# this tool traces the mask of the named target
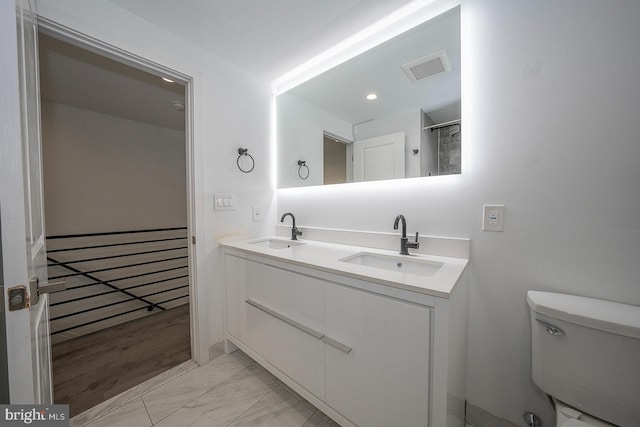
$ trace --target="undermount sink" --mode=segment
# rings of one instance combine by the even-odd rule
[[[342,259],[340,261],[353,264],[366,266],[374,268],[383,269],[389,271],[413,274],[423,276],[432,276],[442,267],[443,263],[421,259],[413,258],[409,255],[402,255],[396,256],[362,252]]]
[[[249,243],[252,245],[270,248],[273,249],[282,249],[289,248],[293,246],[299,246],[305,244],[302,242],[290,240],[285,240],[269,238],[270,239],[266,239],[252,242]]]

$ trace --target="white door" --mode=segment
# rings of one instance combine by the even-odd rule
[[[30,282],[46,283],[46,255],[43,208],[38,66],[35,0],[1,0],[1,56],[3,80],[3,100],[0,106],[2,134],[2,143],[0,147],[0,210],[4,279],[4,284],[7,291],[25,286],[31,303],[29,307],[10,311],[11,293],[5,300],[7,350],[10,402],[24,404],[52,404],[51,364],[47,294],[38,299],[37,292],[30,288]]]
[[[399,178],[405,178],[405,136],[404,132],[395,133],[361,140],[353,142],[353,176],[355,182],[381,180]]]

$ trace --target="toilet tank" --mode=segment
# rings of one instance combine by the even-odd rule
[[[527,301],[531,310],[532,350],[532,376],[534,381],[543,391],[577,409],[614,424],[622,426],[640,426],[640,307],[590,298],[545,292],[528,291]]]

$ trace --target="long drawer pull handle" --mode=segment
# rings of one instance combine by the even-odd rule
[[[352,351],[352,348],[329,337],[325,335],[325,336],[320,339],[327,344],[332,346],[348,354]]]
[[[260,310],[277,318],[304,332],[313,336],[316,338],[321,339],[324,337],[324,334],[320,332],[306,326],[286,316],[251,299],[248,299],[244,301],[250,305],[254,306]]]
[[[347,354],[351,352],[352,348],[327,336],[320,332],[306,326],[266,306],[251,299],[246,299],[245,302],[250,305],[255,307],[264,312],[271,315],[300,330],[319,339],[325,343],[334,347]]]

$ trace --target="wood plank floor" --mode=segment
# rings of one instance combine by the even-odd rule
[[[82,412],[191,358],[190,341],[189,305],[188,304],[84,336],[54,345],[52,349],[54,393],[54,403],[69,404],[71,417]]]

